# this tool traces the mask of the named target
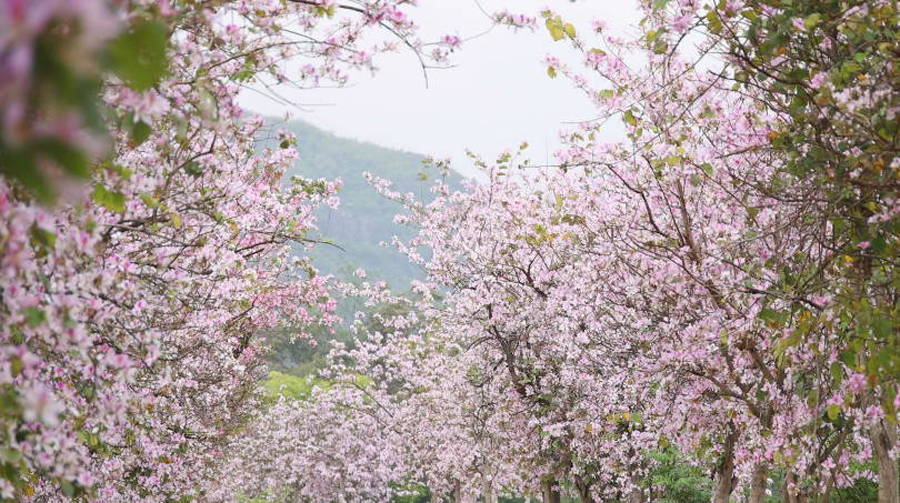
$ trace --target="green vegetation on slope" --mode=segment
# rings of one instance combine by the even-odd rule
[[[410,280],[423,278],[422,272],[395,249],[378,245],[382,242],[390,243],[394,234],[405,240],[413,235],[411,231],[395,224],[392,218],[402,210],[399,205],[380,196],[364,179],[363,172],[394,181],[394,190],[404,193],[412,192],[418,199],[431,200],[429,189],[436,176],[440,176],[437,170],[427,166],[423,155],[395,150],[336,136],[302,121],[294,120],[288,122],[271,121],[274,127],[289,130],[296,135],[300,158],[290,175],[300,175],[313,178],[342,179],[343,187],[339,195],[341,203],[338,209],[323,208],[317,213],[321,235],[315,237],[332,242],[341,248],[324,245],[313,251],[314,263],[322,272],[345,277],[358,267],[366,269],[371,277],[386,280],[393,287],[401,290],[408,287]],[[452,173],[448,183],[458,185],[460,177]]]

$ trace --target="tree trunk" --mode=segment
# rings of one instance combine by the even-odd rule
[[[542,499],[542,503],[561,503],[561,499],[559,489],[554,478],[546,478],[541,481]]]
[[[796,478],[793,472],[788,471],[785,476],[783,491],[783,499],[784,503],[807,503],[808,500],[806,496],[796,484]]]
[[[455,503],[473,503],[473,499],[471,495],[467,495],[463,492],[461,484],[457,483],[453,492],[453,497],[452,501]]]
[[[794,476],[792,472],[788,471],[784,475],[782,495],[783,503],[794,503],[793,490],[794,490],[791,486],[794,482]]]
[[[497,495],[494,491],[492,485],[489,481],[485,481],[484,485],[483,494],[484,503],[498,503],[498,499]]]
[[[640,481],[637,475],[633,475],[630,477],[630,481],[632,488],[627,494],[625,502],[628,503],[644,503],[644,495],[642,490],[640,486]]]
[[[591,492],[591,483],[585,482],[583,478],[579,476],[574,476],[574,483],[579,499],[580,503],[594,503],[594,499]]]
[[[890,458],[890,452],[898,443],[897,427],[882,419],[871,429],[871,438],[878,467],[879,486],[878,493],[878,503],[900,503],[900,477],[898,477],[898,460]]]
[[[575,477],[574,483],[581,503],[594,503],[594,500],[590,490],[590,484],[585,483],[580,477]]]
[[[751,489],[749,503],[765,503],[768,469],[767,465],[765,462],[761,462],[754,467],[751,483]]]
[[[716,503],[728,503],[732,492],[736,483],[736,478],[734,475],[734,445],[737,439],[737,432],[732,430],[725,440],[724,449],[722,460],[716,471],[716,485],[713,502]]]
[[[627,497],[627,503],[643,503],[643,497],[641,489],[636,487],[630,491]]]

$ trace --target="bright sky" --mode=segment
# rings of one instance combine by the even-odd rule
[[[364,73],[356,74],[347,88],[305,91],[278,89],[288,98],[305,106],[290,109],[257,93],[245,92],[240,99],[246,108],[272,116],[284,116],[286,112],[338,135],[414,152],[453,159],[454,169],[466,174],[473,173],[464,151],[467,147],[489,159],[505,149],[517,147],[522,141],[529,141],[530,157],[543,163],[558,146],[557,133],[568,122],[589,119],[592,113],[590,103],[563,78],[549,79],[542,61],[546,54],[566,54],[565,42],[554,43],[539,19],[539,28],[533,32],[525,30],[517,33],[499,26],[486,35],[464,43],[462,49],[453,55],[454,68],[430,71],[427,89],[415,56],[409,51],[377,59],[379,70],[374,76]],[[632,33],[639,19],[633,0],[586,0],[578,2],[559,0],[481,0],[482,7],[489,12],[504,9],[536,15],[545,5],[552,5],[582,32],[590,30],[593,19],[603,19],[612,33]],[[483,31],[491,25],[474,0],[424,0],[412,12],[427,41],[448,33],[465,38]]]

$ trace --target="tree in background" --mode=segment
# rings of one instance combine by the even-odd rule
[[[318,275],[306,259],[292,256],[289,243],[304,242],[314,225],[313,208],[336,192],[336,183],[298,178],[285,188],[281,176],[297,155],[290,135],[283,135],[277,148],[255,153],[254,140],[263,123],[245,114],[235,101],[241,86],[293,82],[301,86],[345,82],[350,70],[373,67],[372,55],[404,45],[425,53],[402,1],[355,2],[343,6],[330,1],[242,1],[203,3],[190,1],[6,0],[0,3],[0,111],[0,261],[3,275],[0,314],[0,419],[4,428],[0,499],[22,501],[84,497],[101,501],[185,501],[203,497],[211,481],[208,467],[218,462],[227,439],[257,407],[263,348],[256,334],[279,327],[332,323],[328,279]],[[431,59],[441,61],[456,43],[452,39],[427,48]],[[289,74],[283,61],[297,62],[300,74]],[[369,35],[385,29],[393,38]]]
[[[646,3],[639,37],[627,41],[606,35],[600,22],[587,37],[553,11],[542,13],[552,38],[569,42],[582,57],[581,71],[548,57],[548,75],[569,77],[596,105],[598,118],[568,132],[557,165],[538,174],[523,174],[507,154],[486,168],[488,184],[442,195],[428,206],[408,202],[409,219],[422,230],[404,249],[427,268],[432,283],[449,294],[431,314],[444,339],[457,343],[472,366],[473,383],[502,378],[501,397],[490,401],[513,416],[514,433],[547,437],[546,441],[525,440],[518,468],[544,481],[544,501],[558,501],[561,489],[585,500],[645,497],[640,481],[606,479],[603,473],[642,473],[621,461],[657,463],[648,451],[673,446],[714,476],[713,500],[724,502],[743,493],[751,501],[764,501],[769,474],[783,474],[783,495],[789,502],[838,496],[858,480],[878,478],[880,501],[897,502],[897,392],[896,281],[892,275],[896,241],[896,6],[890,2],[734,2],[715,4],[667,1]],[[603,123],[621,119],[628,135],[622,142],[603,142]],[[420,245],[433,250],[426,261],[415,252]],[[878,476],[864,468],[873,457]]]

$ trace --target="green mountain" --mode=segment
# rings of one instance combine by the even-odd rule
[[[426,165],[424,156],[339,137],[297,119],[287,122],[270,119],[266,130],[259,138],[259,148],[278,145],[273,132],[277,129],[289,130],[296,135],[300,158],[285,176],[299,175],[310,178],[342,179],[343,187],[339,195],[341,202],[336,211],[324,206],[317,213],[319,232],[310,238],[331,242],[337,246],[317,245],[312,252],[313,263],[321,273],[334,275],[347,280],[358,267],[365,269],[370,279],[383,279],[398,293],[408,289],[410,281],[424,278],[423,272],[392,246],[381,246],[382,241],[389,244],[394,235],[406,240],[413,236],[413,230],[393,223],[394,216],[404,210],[400,205],[381,196],[368,183],[363,176],[365,171],[394,182],[393,189],[403,193],[412,192],[421,200],[432,200],[430,188],[439,173]],[[349,341],[352,337],[345,326],[337,326],[333,331],[313,328],[313,336],[320,344],[310,345],[301,339],[293,340],[292,330],[267,334],[270,346],[269,362],[272,369],[283,373],[274,376],[313,376],[323,363],[331,340]],[[363,307],[354,300],[345,299],[339,302],[338,313],[347,318]],[[458,188],[461,177],[453,172],[445,182]]]
[[[400,205],[381,196],[367,183],[362,174],[366,171],[394,182],[393,189],[403,193],[412,192],[421,200],[431,200],[430,187],[439,173],[426,165],[424,156],[339,137],[319,129],[303,121],[294,120],[280,124],[273,121],[274,126],[293,132],[297,137],[300,158],[288,175],[300,175],[312,178],[342,179],[343,187],[339,195],[341,202],[338,209],[322,208],[317,214],[320,237],[338,246],[319,245],[313,253],[314,262],[321,272],[346,277],[358,267],[365,269],[371,278],[386,280],[393,288],[402,290],[407,288],[411,280],[423,278],[423,272],[408,261],[406,257],[390,246],[380,246],[382,242],[389,244],[394,235],[406,240],[412,236],[412,230],[393,223],[393,216],[403,211]],[[453,186],[458,186],[462,178],[453,172],[446,181]]]

